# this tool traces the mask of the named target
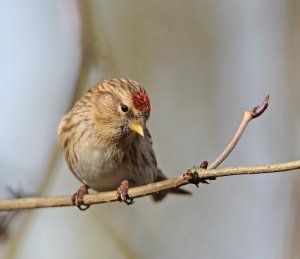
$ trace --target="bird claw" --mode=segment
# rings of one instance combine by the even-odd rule
[[[117,197],[120,202],[124,202],[128,205],[130,205],[134,203],[134,199],[129,197],[128,192],[129,187],[129,183],[128,180],[123,180],[117,190]]]
[[[84,211],[86,210],[91,206],[89,205],[84,204],[84,202],[83,198],[85,194],[88,194],[88,187],[86,185],[82,185],[72,196],[72,200],[73,204],[79,208],[79,210]]]

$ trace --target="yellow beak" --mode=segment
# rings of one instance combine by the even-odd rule
[[[141,124],[137,122],[134,122],[129,124],[129,128],[136,132],[137,133],[144,137],[144,133],[143,128]]]

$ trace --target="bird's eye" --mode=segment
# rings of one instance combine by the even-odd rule
[[[121,110],[126,113],[128,110],[128,106],[124,104],[121,105]]]

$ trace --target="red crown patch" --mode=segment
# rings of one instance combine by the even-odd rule
[[[133,96],[133,106],[137,109],[143,111],[149,111],[150,113],[151,107],[150,102],[148,96],[149,95],[145,92],[136,92]]]

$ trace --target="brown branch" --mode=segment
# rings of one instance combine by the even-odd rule
[[[128,194],[131,199],[149,195],[176,187],[191,184],[208,183],[207,180],[212,180],[218,177],[233,175],[252,174],[268,173],[275,172],[293,170],[300,168],[300,161],[281,164],[277,164],[258,167],[242,167],[230,168],[216,169],[229,154],[233,149],[242,135],[249,122],[253,119],[261,115],[266,109],[268,105],[269,96],[267,96],[262,104],[250,110],[244,112],[244,117],[235,135],[221,155],[207,168],[207,161],[205,161],[198,167],[194,167],[190,169],[185,173],[179,177],[134,188],[128,189]],[[10,211],[26,209],[51,207],[72,206],[74,205],[71,197],[67,196],[61,196],[59,197],[43,197],[21,198],[16,199],[0,200],[0,211]],[[86,194],[83,198],[84,204],[88,206],[94,204],[117,201],[118,197],[116,191],[93,194]]]
[[[196,184],[212,178],[227,176],[251,174],[259,174],[281,172],[300,169],[300,160],[286,163],[259,166],[237,167],[213,169],[204,169],[201,167],[194,167],[190,169],[185,173],[178,177],[142,186],[129,189],[128,193],[130,198],[135,198],[147,196],[157,192],[189,184]],[[74,206],[72,201],[71,196],[46,197],[38,197],[14,199],[0,200],[0,211],[8,211],[51,207]],[[84,203],[88,205],[111,202],[118,201],[116,191],[112,191],[108,192],[105,192],[93,194],[88,194],[84,196]]]
[[[269,95],[267,95],[264,100],[262,104],[249,110],[245,110],[243,118],[234,136],[225,149],[215,161],[208,166],[208,169],[214,169],[216,168],[224,161],[234,148],[245,130],[248,124],[251,120],[260,116],[267,109],[269,102]]]

